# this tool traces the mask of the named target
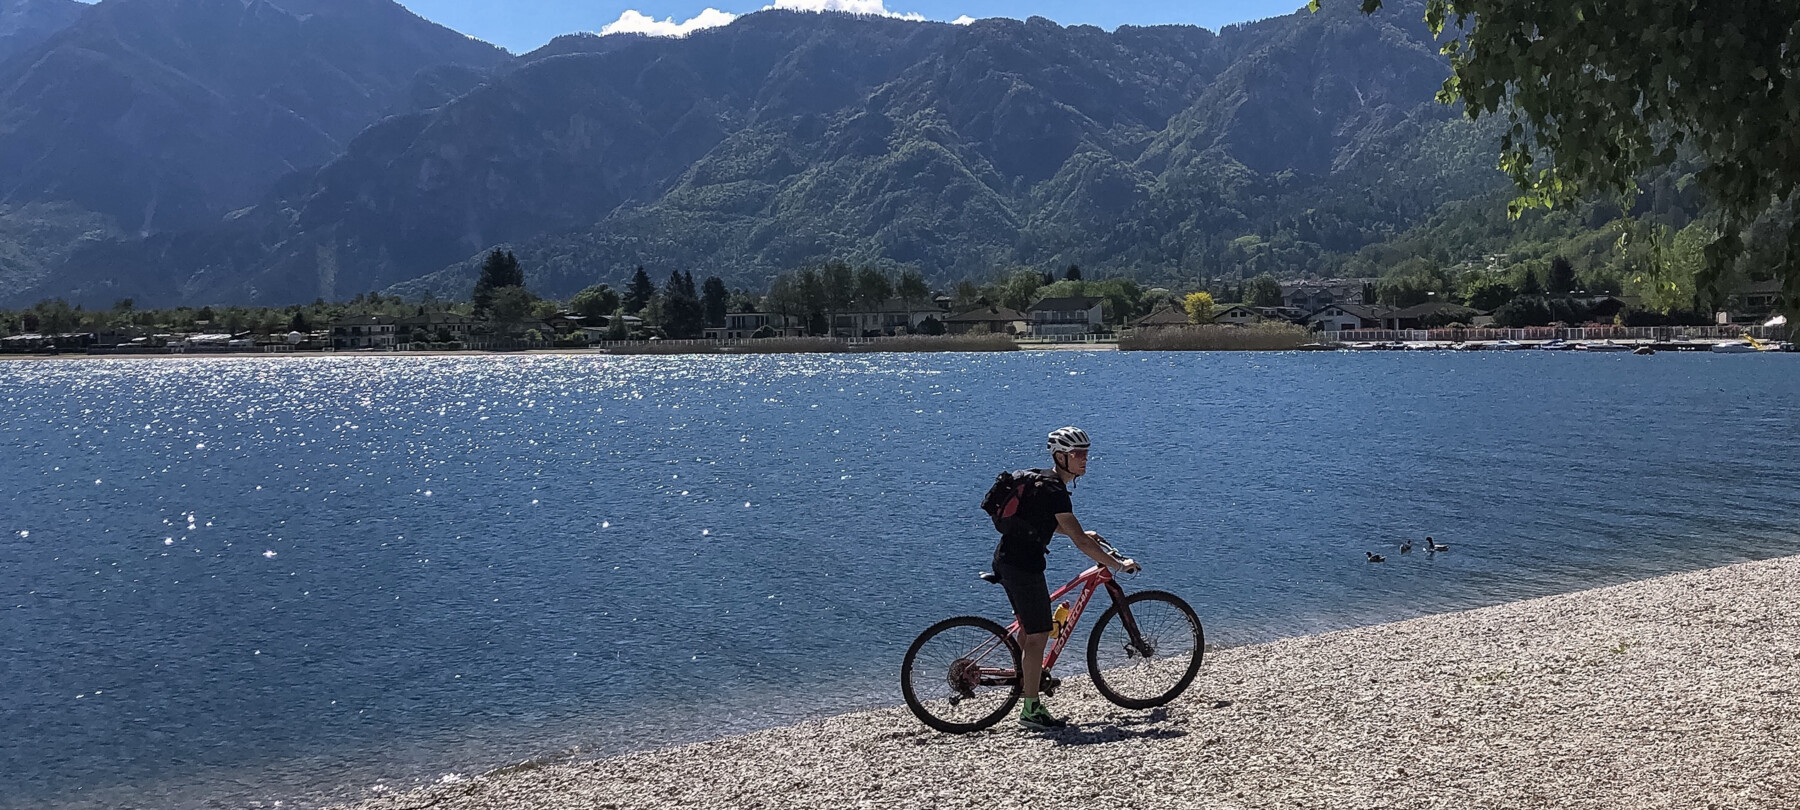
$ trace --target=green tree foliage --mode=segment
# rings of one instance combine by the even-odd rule
[[[489,291],[489,310],[492,320],[501,324],[517,324],[526,322],[532,317],[539,298],[520,285],[507,285]]]
[[[1504,280],[1482,271],[1476,271],[1471,279],[1464,285],[1462,296],[1469,307],[1486,312],[1492,312],[1505,304],[1518,294],[1516,290]]]
[[[703,334],[705,313],[690,273],[673,270],[663,289],[661,299],[660,318],[657,322],[666,337],[680,339],[698,338]]]
[[[1378,303],[1399,307],[1408,307],[1432,301],[1447,301],[1454,285],[1446,270],[1423,258],[1412,258],[1394,267],[1376,283]]]
[[[625,321],[626,313],[622,306],[609,317],[606,339],[615,341],[630,339],[630,330]]]
[[[1523,270],[1523,276],[1519,288],[1519,296],[1534,298],[1542,297],[1546,291],[1539,282],[1535,270],[1528,267]]]
[[[856,270],[854,293],[853,297],[855,306],[866,310],[881,306],[894,296],[894,286],[886,274],[872,267],[864,267]]]
[[[585,318],[599,318],[607,316],[619,308],[621,304],[620,296],[608,285],[603,283],[585,288],[574,295],[570,300],[570,309]]]
[[[725,327],[731,296],[722,279],[716,276],[709,276],[703,281],[701,299],[705,327]]]
[[[1190,323],[1196,324],[1210,323],[1214,317],[1215,303],[1213,297],[1207,292],[1202,291],[1190,293],[1183,298],[1183,307]]]
[[[642,266],[638,266],[627,285],[625,294],[622,301],[622,305],[629,314],[637,314],[647,307],[656,292],[655,286]]]
[[[1668,245],[1638,267],[1638,271],[1628,279],[1627,290],[1642,300],[1648,309],[1666,315],[1696,310],[1700,287],[1697,281],[1705,265],[1707,246],[1713,242],[1716,235],[1710,227],[1700,222],[1695,222],[1671,235],[1666,228],[1658,228],[1655,237]]]
[[[918,330],[920,334],[936,336],[937,335],[942,335],[946,332],[946,328],[942,322],[935,317],[931,316],[926,316],[919,324]]]
[[[1281,285],[1273,275],[1266,273],[1262,273],[1248,280],[1243,295],[1247,304],[1256,307],[1277,307],[1283,305],[1283,299]]]
[[[1063,279],[1073,281],[1082,281],[1082,273],[1079,266],[1071,264],[1064,272]]]
[[[1426,19],[1436,32],[1449,35],[1444,47],[1454,71],[1440,94],[1441,101],[1461,100],[1470,118],[1503,113],[1511,127],[1502,134],[1500,164],[1522,192],[1512,210],[1567,205],[1590,193],[1628,195],[1651,170],[1692,158],[1702,167],[1693,176],[1720,218],[1713,239],[1702,248],[1703,267],[1696,283],[1706,298],[1720,298],[1722,278],[1743,249],[1742,230],[1775,202],[1791,205],[1800,182],[1800,141],[1793,134],[1800,107],[1795,83],[1800,80],[1800,5],[1784,0],[1618,0],[1614,2],[1545,3],[1534,0],[1426,0]],[[1785,251],[1777,268],[1789,312],[1800,312],[1800,224],[1789,224]],[[1383,0],[1362,0],[1365,14],[1380,8]]]
[[[1495,324],[1508,328],[1516,328],[1547,325],[1553,320],[1553,313],[1545,298],[1541,296],[1518,296],[1494,312]]]
[[[922,275],[917,270],[907,269],[901,272],[896,288],[896,295],[910,306],[918,306],[932,299],[931,289]]]
[[[1001,283],[997,293],[999,305],[1023,311],[1027,309],[1037,298],[1039,289],[1044,286],[1042,275],[1037,271],[1026,268],[1018,268],[1011,272]]]
[[[497,249],[490,252],[483,264],[479,278],[473,292],[472,299],[477,312],[488,312],[492,309],[497,291],[513,287],[522,288],[524,284],[522,269],[511,251],[502,251]]]
[[[33,307],[27,322],[34,322],[36,326],[28,326],[27,331],[33,331],[48,335],[63,334],[73,331],[79,324],[78,312],[63,299],[57,298],[39,302]]]
[[[1550,295],[1566,296],[1575,290],[1577,282],[1573,266],[1567,258],[1559,255],[1552,258],[1549,268],[1545,285]]]
[[[819,287],[820,314],[824,316],[827,327],[824,331],[835,330],[835,316],[848,308],[854,300],[856,292],[856,274],[848,263],[834,258],[820,267],[817,276]]]
[[[982,289],[972,281],[964,279],[958,281],[952,288],[952,308],[959,312],[965,311],[978,305],[984,297]]]

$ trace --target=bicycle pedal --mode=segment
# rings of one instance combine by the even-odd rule
[[[1054,697],[1054,693],[1061,683],[1060,679],[1046,675],[1041,680],[1039,693],[1046,697]]]

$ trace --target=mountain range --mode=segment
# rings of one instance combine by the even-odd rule
[[[1422,22],[1420,2],[1394,3],[1374,18],[1343,4],[1212,32],[1191,26],[1099,28],[1000,18],[961,25],[771,10],[681,38],[576,35],[516,57],[418,18],[388,0],[105,0],[0,64],[0,301],[16,304],[55,294],[84,302],[284,304],[380,291],[465,297],[485,251],[503,245],[517,253],[534,290],[560,296],[597,281],[621,282],[637,265],[661,272],[679,268],[759,289],[773,273],[826,257],[919,269],[938,283],[1024,264],[1173,279],[1246,271],[1329,272],[1334,261],[1412,226],[1447,203],[1489,193],[1498,183],[1491,135],[1432,99],[1449,70]],[[54,9],[62,0],[5,0]]]

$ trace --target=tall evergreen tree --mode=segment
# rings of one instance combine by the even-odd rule
[[[1543,297],[1544,290],[1538,279],[1534,270],[1527,268],[1524,273],[1524,277],[1519,288],[1519,297]]]
[[[730,295],[722,279],[711,275],[704,280],[701,298],[706,327],[721,327],[725,325]]]
[[[1576,281],[1574,270],[1570,262],[1564,257],[1559,255],[1552,258],[1546,281],[1546,286],[1550,294],[1560,296],[1566,296],[1574,290]]]
[[[664,287],[661,311],[661,325],[666,337],[682,339],[700,337],[704,328],[704,313],[701,303],[695,293],[691,274],[677,270],[672,272]]]
[[[627,314],[636,314],[642,311],[648,304],[656,292],[655,286],[648,276],[643,267],[639,265],[627,286],[622,305]]]
[[[485,313],[492,307],[495,293],[502,288],[511,287],[522,287],[524,283],[522,270],[513,252],[496,249],[489,253],[482,267],[480,276],[473,293],[472,299],[477,311]]]

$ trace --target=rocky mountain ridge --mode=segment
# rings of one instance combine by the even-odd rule
[[[463,296],[474,276],[473,259],[497,244],[514,248],[540,292],[563,295],[595,281],[619,281],[637,265],[721,275],[736,285],[759,286],[774,272],[824,257],[917,267],[938,282],[1007,266],[1076,263],[1100,271],[1192,278],[1251,248],[1264,264],[1316,264],[1405,228],[1445,202],[1492,188],[1491,146],[1432,97],[1448,69],[1410,7],[1371,19],[1337,7],[1212,32],[1190,26],[1124,27],[1112,32],[1042,20],[984,20],[968,26],[789,12],[763,12],[681,39],[568,37],[494,72],[447,71],[434,91],[453,100],[375,122],[324,167],[290,173],[252,207],[211,225],[86,246],[75,253],[52,291],[94,301],[287,303],[380,290]]]
[[[50,202],[101,215],[123,233],[144,235],[217,222],[225,213],[257,201],[277,178],[330,161],[361,131],[386,114],[415,108],[415,77],[428,68],[453,66],[486,71],[511,60],[504,51],[420,19],[390,0],[106,0],[0,65],[0,205],[10,210]]]

